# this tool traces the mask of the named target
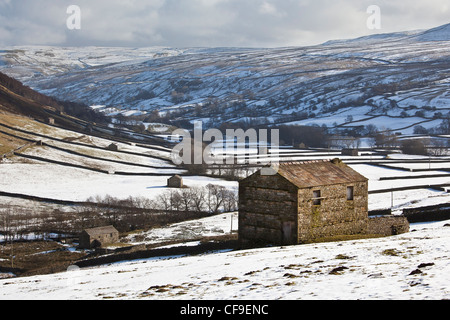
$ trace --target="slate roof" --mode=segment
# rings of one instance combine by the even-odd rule
[[[324,186],[328,185],[345,184],[368,181],[368,179],[348,166],[339,159],[334,159],[332,160],[324,160],[301,162],[296,162],[280,163],[278,168],[278,174],[286,179],[299,188],[304,188]]]

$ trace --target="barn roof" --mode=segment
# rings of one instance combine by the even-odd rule
[[[367,181],[368,179],[348,166],[339,159],[334,159],[332,160],[324,160],[301,162],[295,162],[281,163],[275,168],[278,169],[278,174],[286,179],[299,188],[305,188],[348,183],[363,182]]]
[[[94,228],[84,230],[88,235],[93,236],[105,234],[111,233],[115,233],[119,232],[112,226],[106,226],[102,227]]]

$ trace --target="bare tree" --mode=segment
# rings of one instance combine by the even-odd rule
[[[0,212],[0,231],[3,235],[5,240],[5,245],[8,241],[10,242],[14,240],[15,231],[14,224],[14,220],[13,213],[11,209],[7,209]]]
[[[165,211],[167,211],[172,210],[172,206],[171,197],[168,193],[160,193],[162,194],[158,195],[156,202],[157,203],[157,207]]]
[[[224,197],[223,205],[226,212],[232,212],[237,210],[237,197],[236,193],[231,190],[225,190]]]
[[[205,204],[206,190],[205,188],[199,187],[193,187],[195,188],[190,188],[191,192],[192,202],[192,208],[197,212],[203,212]]]
[[[214,214],[219,212],[219,210],[223,203],[225,194],[226,188],[222,186],[210,184],[206,185],[207,191],[207,201],[209,212]]]
[[[431,139],[430,144],[431,144],[431,148],[428,149],[429,154],[433,156],[443,156],[447,155],[448,151],[448,148],[444,139],[436,138],[435,139]]]
[[[171,190],[169,194],[170,196],[170,198],[172,210],[179,211],[182,206],[182,197],[179,191],[177,190]]]
[[[184,188],[186,189],[183,189],[179,192],[181,199],[183,210],[183,211],[187,212],[191,210],[192,209],[193,197],[193,193],[192,189],[188,188]]]

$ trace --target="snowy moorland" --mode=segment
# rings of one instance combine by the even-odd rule
[[[241,251],[216,252],[197,256],[165,257],[123,262],[85,269],[69,268],[70,271],[52,275],[0,280],[0,299],[106,299],[225,300],[310,300],[314,299],[331,300],[349,299],[376,300],[386,299],[393,300],[404,299],[415,300],[450,299],[450,221],[411,225],[411,233],[386,238],[315,244],[287,247],[274,247]]]
[[[450,24],[429,30],[375,35],[352,40],[333,41],[310,47],[264,48],[187,48],[183,49],[157,48],[106,48],[10,47],[0,51],[0,71],[14,77],[42,93],[64,99],[82,102],[111,114],[143,115],[157,109],[162,116],[170,112],[175,119],[202,120],[212,126],[227,121],[253,121],[257,123],[276,124],[287,123],[353,127],[372,125],[411,135],[416,124],[428,129],[438,126],[449,111],[449,60]]]

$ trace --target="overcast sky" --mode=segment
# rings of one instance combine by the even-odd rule
[[[216,47],[220,46],[263,47],[298,46],[319,44],[328,40],[352,38],[370,34],[433,28],[450,22],[450,0],[265,0],[56,0],[0,0],[0,46],[23,45],[100,46],[127,46],[138,47],[157,46],[180,47]],[[67,8],[71,5],[77,5],[81,10],[81,30],[68,30],[66,22],[71,15],[67,13]],[[372,30],[367,27],[367,19],[371,16],[366,12],[369,5],[378,5],[381,10],[381,30]]]

